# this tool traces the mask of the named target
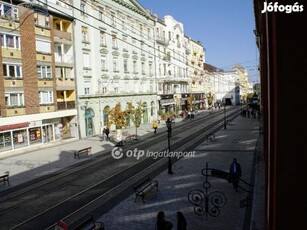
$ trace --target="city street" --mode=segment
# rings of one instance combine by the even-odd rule
[[[205,222],[212,230],[212,226],[219,226],[215,229],[241,229],[246,221],[245,218],[248,209],[240,208],[240,200],[245,199],[248,194],[242,190],[235,194],[231,184],[220,179],[209,177],[212,188],[212,191],[218,190],[224,193],[227,201],[225,206],[220,211],[220,215],[217,217],[208,216],[206,220],[205,216],[197,216],[193,211],[194,206],[187,201],[188,192],[196,188],[201,189],[205,178],[201,174],[201,169],[205,167],[205,163],[208,162],[209,166],[221,170],[227,171],[233,157],[237,157],[242,166],[243,170],[244,180],[249,181],[253,180],[253,172],[256,142],[258,137],[258,120],[239,117],[225,130],[222,129],[216,133],[216,139],[211,142],[204,141],[199,146],[195,148],[195,157],[185,158],[173,164],[173,175],[167,174],[167,170],[159,170],[163,172],[155,178],[159,181],[159,192],[150,194],[146,197],[144,205],[139,199],[135,204],[133,190],[127,189],[124,195],[120,194],[118,199],[114,199],[108,203],[108,207],[103,209],[98,209],[94,216],[100,221],[104,221],[107,229],[146,229],[145,225],[154,227],[156,213],[160,210],[164,210],[171,221],[175,224],[176,219],[174,215],[177,210],[181,210],[186,216],[188,220],[188,226],[193,226],[193,229],[203,229]],[[0,161],[2,170],[8,170],[12,172],[16,169],[14,174],[11,178],[12,191],[22,186],[21,183],[46,175],[73,164],[88,160],[87,158],[77,160],[72,157],[74,149],[78,149],[84,146],[92,145],[93,153],[93,157],[106,154],[108,150],[112,149],[114,145],[109,142],[100,142],[98,137],[94,137],[89,139],[68,143],[50,148],[10,157],[2,157]],[[153,130],[150,125],[144,125],[138,131],[140,138],[140,142],[147,135],[152,135]],[[158,130],[158,134],[166,131],[165,125],[161,123]],[[3,186],[1,187],[3,195],[11,190]],[[197,115],[200,117],[208,115],[208,112],[204,112]],[[133,133],[133,128],[126,130]],[[120,202],[120,197],[127,198]],[[223,228],[223,226],[233,226],[230,228]],[[179,119],[176,126],[180,126]],[[132,224],[135,227],[129,228]]]

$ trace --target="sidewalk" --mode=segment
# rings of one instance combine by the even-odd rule
[[[188,197],[189,192],[196,189],[206,192],[202,186],[206,176],[201,175],[201,170],[205,168],[207,161],[209,167],[223,170],[228,172],[230,164],[235,156],[241,165],[243,172],[243,179],[249,182],[252,178],[253,166],[253,160],[256,155],[255,150],[259,134],[258,130],[259,120],[239,117],[234,120],[232,127],[228,125],[227,130],[221,130],[216,133],[216,141],[209,143],[205,142],[195,149],[195,157],[187,158],[182,159],[172,166],[174,175],[167,174],[167,169],[154,179],[159,180],[159,192],[153,191],[145,197],[145,205],[140,199],[134,202],[135,196],[133,193],[107,213],[101,216],[98,220],[104,222],[107,230],[134,230],[155,229],[156,214],[160,211],[164,211],[167,220],[172,221],[176,230],[176,212],[180,211],[184,213],[188,224],[187,228],[195,230],[239,230],[243,229],[245,220],[246,208],[240,208],[240,201],[247,197],[247,192],[240,190],[236,193],[231,184],[221,179],[210,177],[208,180],[212,186],[208,190],[209,193],[216,191],[224,193],[226,200],[225,206],[219,209],[217,217],[213,217],[208,214],[199,216],[194,213],[194,206],[189,202]],[[253,219],[259,222],[257,227],[252,229],[261,229],[262,213],[256,210],[253,214]],[[256,208],[263,207],[261,197],[258,196],[257,203],[253,205]],[[263,173],[263,165],[256,164],[258,172]],[[259,174],[255,183],[261,183]],[[209,198],[209,210],[213,207]],[[205,208],[204,201],[200,205]],[[262,191],[257,191],[257,194],[262,194]]]
[[[114,143],[107,141],[100,141],[99,136],[95,136],[79,140],[75,138],[53,142],[47,144],[34,146],[26,149],[19,149],[15,151],[0,153],[0,175],[7,171],[10,171],[10,181],[11,187],[19,185],[20,184],[56,171],[63,168],[87,159],[88,158],[74,159],[73,154],[76,151],[91,146],[92,148],[92,155],[95,156],[105,154],[113,148]],[[152,123],[148,123],[140,126],[137,130],[138,139],[142,139],[147,134],[153,133]],[[158,127],[157,133],[166,131],[165,121],[161,121]],[[126,127],[122,131],[131,134],[135,134],[136,131],[134,126]],[[0,192],[9,189],[10,187],[0,184]],[[210,113],[207,111],[201,111],[198,116],[205,116]],[[182,119],[176,118],[176,125],[179,125]]]

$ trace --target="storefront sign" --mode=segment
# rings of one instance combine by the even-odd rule
[[[161,102],[161,105],[167,105],[174,104],[174,100],[172,99],[163,99],[159,102]]]
[[[9,125],[0,126],[0,131],[9,130],[21,128],[28,127],[29,125],[29,124],[27,121],[26,123],[22,123]]]
[[[42,126],[42,121],[40,120],[38,121],[31,121],[29,124],[30,129],[31,127],[35,127]]]

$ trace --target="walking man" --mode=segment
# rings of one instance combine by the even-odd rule
[[[107,126],[104,130],[104,132],[106,136],[107,141],[110,141],[109,135],[110,131],[108,127]]]
[[[158,126],[158,122],[156,121],[154,121],[153,124],[154,133],[156,134],[156,133]]]
[[[229,171],[230,175],[230,182],[234,183],[233,184],[233,186],[236,192],[238,191],[238,188],[239,180],[241,176],[241,167],[239,163],[238,163],[236,158],[234,158],[232,163],[231,163]]]

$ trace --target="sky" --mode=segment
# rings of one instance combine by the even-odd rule
[[[226,71],[230,69],[236,64],[241,64],[248,72],[249,80],[255,83],[259,83],[259,75],[257,70],[258,58],[259,56],[253,31],[255,28],[255,23],[252,0],[137,0],[145,9],[149,9],[151,13],[157,13],[158,17],[162,18],[166,15],[171,15],[177,21],[182,23],[184,27],[184,33],[196,41],[201,41],[206,51],[206,63],[213,65]]]

